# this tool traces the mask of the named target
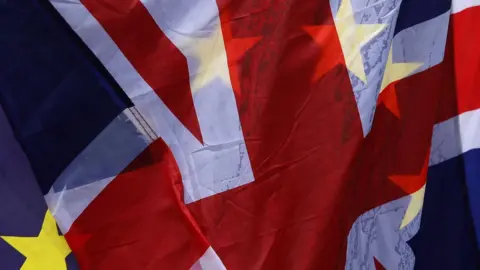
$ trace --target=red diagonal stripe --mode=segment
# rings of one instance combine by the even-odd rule
[[[189,83],[189,73],[186,58],[167,37],[160,29],[143,4],[137,0],[96,0],[83,0],[81,1],[107,32],[128,60],[146,82],[155,92],[172,112],[201,143],[202,137],[194,105]]]
[[[445,53],[444,61],[440,64],[443,72],[436,77],[425,78],[426,83],[434,82],[439,85],[438,90],[441,94],[441,99],[438,105],[438,112],[437,123],[456,116],[465,112],[480,108],[480,93],[477,86],[480,85],[480,51],[477,49],[480,45],[480,35],[471,35],[471,23],[473,19],[480,16],[480,7],[468,9],[456,14],[451,17]]]

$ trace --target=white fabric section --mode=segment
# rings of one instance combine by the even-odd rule
[[[226,270],[226,268],[218,256],[215,252],[212,247],[209,247],[205,253],[202,256],[190,269],[191,270]]]
[[[386,269],[413,269],[414,265],[414,254],[407,242],[417,233],[420,226],[420,213],[407,225],[403,228],[401,228],[402,221],[412,199],[410,195],[379,206],[363,214],[354,222],[348,236],[348,241],[345,270],[375,270],[374,257],[377,258]]]
[[[454,14],[462,11],[471,7],[478,6],[480,6],[480,0],[453,0],[452,3],[452,13]]]
[[[142,0],[144,4],[162,30],[177,47],[186,55],[193,85],[196,77],[202,75],[198,68],[204,61],[215,62],[208,67],[210,71],[219,78],[213,80],[194,93],[194,101],[205,143],[204,147],[195,151],[196,154],[200,151],[205,152],[207,148],[220,150],[224,149],[227,155],[233,150],[238,151],[238,147],[230,147],[243,144],[243,136],[233,91],[229,77],[223,78],[224,71],[228,72],[228,65],[221,31],[217,31],[220,24],[215,0],[201,0],[192,5],[191,1],[179,0]],[[199,47],[207,40],[213,40],[210,45],[206,51]],[[198,162],[205,163],[206,157],[197,157],[194,153],[193,158]]]
[[[205,85],[194,94],[194,101],[205,145],[200,147],[193,151],[191,156],[195,165],[193,173],[197,176],[197,185],[191,187],[195,194],[192,200],[196,200],[195,193],[199,193],[202,199],[206,193],[212,195],[250,182],[254,179],[244,141],[235,98],[229,77],[221,79],[225,71],[228,75],[228,67],[222,34],[216,36],[220,23],[217,4],[215,0],[199,0],[192,5],[191,1],[181,0],[144,0],[142,1],[161,29],[169,38],[186,56],[191,76],[192,85],[194,85],[195,77],[202,75],[198,69],[202,61],[210,61],[215,62],[208,68],[214,73],[218,74],[218,78]],[[199,48],[205,40],[216,38],[220,40],[210,42],[213,46],[205,51]]]
[[[390,49],[393,48],[392,64],[408,63],[424,64],[418,68],[408,72],[402,71],[393,65],[388,70],[388,74],[395,79],[407,77],[431,67],[441,62],[443,58],[449,20],[450,11],[429,20],[405,29],[393,36],[398,14],[402,0],[384,0],[380,1],[350,0],[353,15],[357,25],[386,24],[386,28],[370,40],[362,44],[361,51],[367,82],[360,80],[350,71],[349,75],[358,108],[365,137],[370,131],[377,106],[377,101],[386,68],[388,62]],[[332,13],[336,15],[343,0],[330,0]]]
[[[473,149],[480,148],[480,122],[480,109],[467,112],[447,120],[434,126],[433,132],[432,145],[429,165],[432,166],[440,163],[444,161],[455,157]]]
[[[236,103],[230,84],[217,84],[213,81],[194,94],[194,101],[204,141],[204,146],[191,134],[171,112],[140,76],[128,61],[113,41],[86,8],[77,0],[51,0],[53,5],[99,59],[135,104],[136,109],[140,112],[154,132],[166,142],[172,151],[180,169],[185,190],[185,196],[186,204],[253,181],[253,176],[241,128]],[[155,18],[158,24],[173,41],[172,32],[176,30],[205,31],[198,28],[192,29],[192,26],[200,27],[205,25],[207,21],[218,21],[218,9],[214,1],[203,0],[194,5],[183,9],[172,1],[144,1],[146,6]],[[182,19],[185,26],[179,25],[173,25],[178,28],[169,28],[166,23],[173,17]],[[191,75],[196,60],[187,55]],[[160,15],[169,14],[164,22],[158,20]],[[181,15],[182,10],[189,13]]]
[[[107,185],[112,181],[114,177],[110,177],[84,186],[55,193],[52,188],[49,193],[45,195],[45,199],[50,210],[55,218],[62,233],[67,233],[73,223],[84,210]]]
[[[360,49],[360,55],[356,57],[361,57],[363,61],[363,65],[366,77],[366,83],[359,79],[349,70],[350,81],[352,85],[352,89],[357,103],[364,136],[367,136],[372,126],[377,103],[377,98],[383,78],[383,74],[388,57],[392,40],[393,30],[395,27],[394,23],[398,14],[401,0],[366,1],[356,0],[349,0],[352,8],[352,15],[354,16],[356,24],[383,24],[387,25],[385,29],[363,44]],[[341,3],[348,0],[329,0],[332,12],[336,17]]]
[[[421,72],[434,66],[442,62],[444,57],[450,17],[451,15],[449,10],[443,14],[405,29],[395,35],[392,41],[392,45],[393,63],[409,63],[416,62],[423,63],[423,65],[411,73],[411,75]]]

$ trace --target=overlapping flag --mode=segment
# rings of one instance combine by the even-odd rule
[[[120,0],[2,0],[0,10],[0,269],[34,270],[88,269],[115,270],[171,269],[253,269],[480,269],[480,27],[480,0]]]

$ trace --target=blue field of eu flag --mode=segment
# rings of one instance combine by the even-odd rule
[[[129,101],[108,75],[90,54],[64,21],[53,9],[48,1],[28,0],[2,0],[0,4],[0,185],[0,269],[5,270],[15,269],[34,270],[78,269],[77,263],[64,238],[59,231],[52,215],[48,210],[44,197],[60,174],[99,133],[122,111],[128,106]]]
[[[0,256],[0,269],[52,269],[78,269],[76,262],[64,238],[60,233],[54,220],[46,205],[43,195],[30,168],[29,163],[19,144],[15,138],[3,110],[0,108],[0,144],[2,148],[0,152]]]

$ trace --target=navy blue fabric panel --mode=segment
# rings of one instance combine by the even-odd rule
[[[395,34],[405,29],[420,23],[427,21],[447,12],[451,8],[451,4],[452,0],[402,0],[398,16],[394,33]]]
[[[13,270],[14,269],[21,269],[21,266],[25,260],[25,257],[11,246],[7,243],[1,239],[0,240],[0,255],[2,259],[1,263],[0,264],[1,269]],[[1,231],[1,226],[0,224],[0,229]],[[0,235],[2,232],[0,231]],[[2,221],[1,219],[0,222]]]
[[[29,0],[1,1],[0,4],[0,89],[0,101],[19,141],[28,157],[43,193],[47,193],[54,181],[66,167],[117,115],[132,103],[92,54],[47,1]]]
[[[75,257],[73,253],[71,253],[66,257],[67,269],[68,270],[81,270],[76,258]]]
[[[3,111],[0,106],[0,145],[1,149],[0,154],[0,236],[14,236],[37,237],[40,230],[47,210],[46,203],[31,169],[28,160],[16,139],[6,118]],[[25,257],[13,247],[0,238],[0,269],[5,270],[19,270],[25,261]],[[77,262],[71,253],[67,259],[68,270],[74,270],[78,269]]]
[[[415,269],[426,270],[434,269],[439,270],[448,270],[452,269],[473,270],[480,269],[479,255],[469,203],[465,181],[465,163],[462,155],[429,168],[424,205],[419,232],[409,241],[411,247],[415,255]]]
[[[476,149],[468,152],[463,155],[464,158],[466,182],[468,188],[468,192],[470,203],[470,207],[472,212],[472,216],[474,221],[477,239],[477,243],[480,243],[480,149]]]

